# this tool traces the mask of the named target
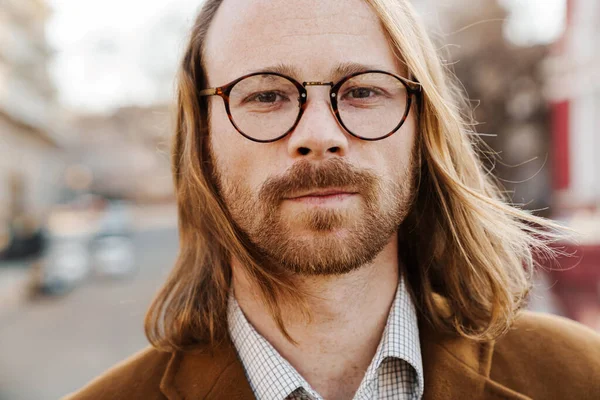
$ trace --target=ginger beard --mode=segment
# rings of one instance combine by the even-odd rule
[[[299,161],[283,174],[266,179],[256,194],[249,188],[244,179],[231,177],[221,173],[217,158],[211,153],[218,190],[234,222],[254,246],[256,251],[270,263],[292,273],[303,275],[336,275],[348,273],[372,261],[383,250],[399,227],[411,207],[414,173],[413,156],[398,180],[385,179],[368,170],[355,168],[342,158],[334,158],[316,164],[308,161]],[[291,195],[312,190],[329,188],[346,188],[358,193],[352,199],[352,203],[338,207],[295,207],[284,204]]]

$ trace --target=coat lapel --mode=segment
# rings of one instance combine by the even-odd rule
[[[174,353],[161,382],[161,390],[169,400],[226,400],[254,400],[255,398],[247,380],[243,367],[231,342],[227,341],[211,350],[206,346],[201,346],[193,350]]]
[[[494,344],[493,342],[478,342],[462,338],[441,335],[428,324],[420,320],[420,333],[425,385],[423,400],[452,400],[456,399],[489,400],[501,398],[507,400],[531,400],[531,398],[518,393],[494,381],[489,378]],[[169,400],[197,400],[201,399],[212,400],[251,400],[255,398],[245,375],[243,367],[231,342],[227,341],[210,351],[208,346],[200,346],[193,350],[174,353],[161,382],[161,389]]]
[[[530,397],[520,394],[494,381],[489,378],[494,346],[494,342],[478,342],[458,337],[445,336],[438,333],[428,324],[421,319],[420,324],[421,349],[423,362],[425,387],[423,400],[469,399],[474,400],[488,400],[501,398],[507,400],[531,400]]]

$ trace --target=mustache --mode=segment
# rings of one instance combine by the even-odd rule
[[[277,204],[285,198],[293,196],[297,192],[334,187],[349,188],[371,198],[378,184],[378,176],[371,171],[357,168],[341,158],[334,158],[316,164],[309,161],[298,161],[284,174],[270,178],[264,182],[259,192],[259,200],[265,204]]]

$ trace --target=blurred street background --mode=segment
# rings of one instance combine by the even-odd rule
[[[185,38],[201,0],[104,0],[0,0],[0,400],[53,400],[75,390],[112,365],[147,345],[143,332],[144,312],[173,264],[177,251],[177,224],[169,162],[174,75]],[[580,231],[577,243],[557,244],[572,256],[548,263],[539,271],[529,308],[572,318],[600,331],[600,54],[600,2],[596,0],[412,0],[430,29],[448,68],[457,73],[474,107],[478,133],[499,156],[483,156],[487,167],[503,184],[514,203]]]

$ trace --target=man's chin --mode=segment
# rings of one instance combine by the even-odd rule
[[[351,227],[361,223],[355,219],[360,216],[359,211],[352,213],[342,210],[333,210],[314,210],[300,214],[295,215],[287,221],[287,225],[294,234],[302,236],[318,235],[318,236],[330,234],[341,235],[349,231]]]
[[[352,233],[346,229],[338,229],[331,232],[307,233],[287,238],[285,249],[280,247],[278,253],[270,253],[271,258],[287,270],[298,275],[315,276],[342,275],[356,270],[373,260],[381,249],[370,249],[360,245],[360,241],[353,238]]]
[[[318,247],[318,244],[325,240],[339,242],[341,246],[344,241],[349,239],[351,237],[352,233],[347,226],[309,227],[306,226],[301,229],[297,230],[294,237],[305,242],[311,242],[315,245],[311,247]]]
[[[338,276],[347,274],[357,270],[364,266],[367,263],[357,263],[337,262],[333,259],[329,259],[324,262],[320,261],[310,263],[307,259],[302,263],[292,262],[294,263],[282,262],[281,264],[285,269],[299,276],[311,277],[315,277]]]

